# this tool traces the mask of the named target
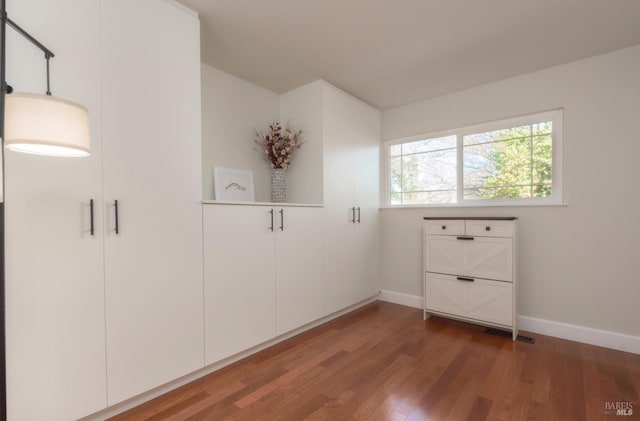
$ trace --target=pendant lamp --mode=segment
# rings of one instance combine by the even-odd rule
[[[90,152],[89,118],[87,107],[62,99],[47,95],[28,93],[13,93],[5,97],[5,147],[14,151],[43,155],[66,157],[77,157],[88,156]]]

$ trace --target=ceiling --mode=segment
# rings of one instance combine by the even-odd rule
[[[202,39],[202,62],[278,93],[282,93],[320,78],[381,109],[396,106],[569,62],[640,43],[640,0],[263,0],[177,0],[200,14]]]

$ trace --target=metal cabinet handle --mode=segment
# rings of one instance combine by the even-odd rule
[[[357,218],[357,222],[360,223],[361,223],[361,208],[359,207],[357,207],[358,216]]]
[[[95,235],[94,226],[94,199],[90,199],[90,235],[93,236]]]
[[[470,236],[459,236],[455,238],[457,238],[457,240],[474,240],[474,237]]]
[[[441,228],[442,230],[446,230],[446,225],[442,225]]]
[[[352,217],[351,222],[355,224],[356,222],[355,216],[355,212],[356,208],[354,207],[353,207],[350,209],[352,213]]]
[[[270,223],[271,223],[269,228],[272,233],[274,230],[274,210],[273,208],[269,211],[270,217]]]
[[[457,280],[470,282],[474,282],[475,280],[473,278],[463,277],[457,277]]]
[[[279,212],[280,216],[280,230],[283,231],[284,231],[284,210],[282,209],[281,208]]]
[[[119,217],[118,200],[115,200],[114,203],[115,221],[115,234],[119,234]]]
[[[487,231],[491,231],[491,226],[486,226],[485,229]]]

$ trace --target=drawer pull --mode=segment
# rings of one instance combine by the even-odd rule
[[[274,230],[274,210],[273,208],[269,211],[270,217],[270,222],[271,224],[269,228],[272,233]]]
[[[114,203],[115,223],[115,234],[119,234],[119,217],[118,200],[115,200]]]
[[[280,218],[280,230],[283,231],[284,231],[284,210],[282,209],[279,210]]]
[[[459,236],[455,238],[457,238],[457,240],[474,240],[474,237],[470,236]]]
[[[90,199],[90,235],[93,236],[95,235],[94,224],[94,199]]]
[[[490,226],[486,226],[485,229],[487,231],[491,231],[491,227]]]
[[[446,225],[442,225],[441,229],[442,227],[442,230],[446,230]]]
[[[457,277],[457,280],[470,282],[474,282],[475,280],[473,278],[463,277]]]

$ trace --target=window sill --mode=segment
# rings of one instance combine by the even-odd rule
[[[380,207],[380,210],[407,209],[442,209],[471,208],[516,207],[566,207],[569,205],[565,202],[557,203],[558,202],[536,203],[528,202],[530,203],[503,203],[481,204],[434,204],[430,205],[426,204],[410,205],[389,205]]]

